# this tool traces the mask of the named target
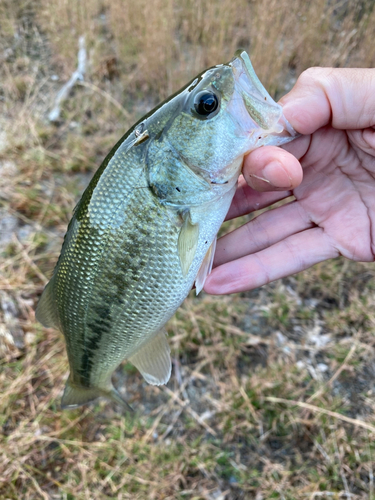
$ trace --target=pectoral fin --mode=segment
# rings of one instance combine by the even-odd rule
[[[147,382],[153,385],[160,385],[168,383],[171,373],[171,368],[170,349],[166,337],[166,333],[163,331],[159,331],[157,335],[148,342],[138,351],[134,355],[129,358],[129,360],[141,373]]]
[[[187,212],[184,217],[184,221],[179,235],[178,242],[178,250],[182,272],[185,277],[189,270],[195,255],[196,250],[198,242],[199,234],[199,225],[191,222],[190,214],[191,213]]]
[[[216,235],[208,250],[203,260],[195,281],[196,291],[197,296],[203,288],[206,279],[212,269],[215,251],[216,247],[217,238]]]

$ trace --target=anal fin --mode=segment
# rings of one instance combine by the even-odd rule
[[[171,373],[171,367],[170,350],[164,330],[161,330],[148,342],[137,351],[129,360],[141,373],[147,382],[153,385],[160,385],[168,383]]]
[[[208,250],[203,260],[197,275],[195,282],[196,292],[197,296],[203,288],[207,277],[210,273],[212,269],[215,252],[217,239],[216,235]]]

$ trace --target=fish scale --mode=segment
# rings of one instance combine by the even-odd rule
[[[134,190],[132,203],[139,207],[138,218],[146,217],[150,222],[150,231],[143,235],[139,228],[139,219],[133,219],[133,224],[127,224],[126,232],[124,237],[124,229],[121,225],[109,239],[105,260],[101,264],[101,272],[97,276],[94,287],[98,292],[94,293],[87,314],[88,318],[95,316],[96,305],[104,303],[99,292],[106,289],[104,304],[110,305],[113,318],[111,328],[111,338],[104,337],[100,347],[100,352],[113,345],[118,346],[118,359],[113,360],[116,365],[126,355],[131,355],[147,336],[162,326],[168,313],[165,309],[165,303],[171,304],[170,309],[175,308],[175,301],[179,300],[182,276],[180,281],[173,270],[178,264],[178,257],[173,251],[177,243],[178,233],[175,227],[170,226],[168,217],[144,190]],[[105,362],[111,365],[113,361],[104,356]],[[136,262],[132,263],[135,254]],[[128,332],[124,339],[124,331]],[[141,263],[137,258],[141,256]],[[131,302],[131,308],[127,307]]]
[[[62,407],[74,407],[88,403],[101,396],[107,397],[127,408],[127,403],[112,385],[111,375],[125,358],[138,368],[147,382],[158,385],[168,382],[171,371],[170,352],[163,327],[183,301],[195,282],[198,293],[203,287],[205,279],[212,267],[217,233],[233,198],[244,155],[257,147],[267,144],[279,145],[292,140],[296,135],[282,114],[282,108],[273,101],[257,78],[246,53],[242,51],[230,63],[210,68],[135,124],[115,146],[99,168],[74,211],[53,276],[43,293],[35,315],[42,324],[60,329],[65,336],[70,369],[70,373],[62,400]]]

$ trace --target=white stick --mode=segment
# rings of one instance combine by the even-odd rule
[[[60,116],[61,109],[60,108],[61,103],[66,99],[69,93],[77,81],[83,81],[86,68],[86,60],[87,58],[85,44],[85,37],[81,36],[79,39],[78,64],[77,69],[72,75],[66,84],[61,88],[56,97],[55,103],[54,107],[48,116],[49,121],[54,122],[58,120]]]

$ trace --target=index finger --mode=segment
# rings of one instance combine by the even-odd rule
[[[297,131],[303,134],[310,134],[329,123],[336,129],[360,129],[374,126],[375,122],[375,69],[329,68],[314,67],[307,70],[301,74],[292,90],[280,100],[286,118]]]

